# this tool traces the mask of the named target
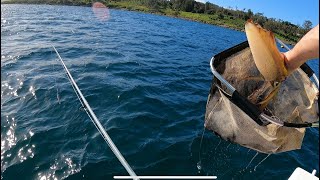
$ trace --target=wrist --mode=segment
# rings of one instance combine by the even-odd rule
[[[289,74],[290,71],[291,73],[290,61],[289,63],[288,56],[289,56],[288,53],[290,51],[286,51],[288,52],[282,53],[283,57],[284,65],[287,69]]]
[[[288,51],[283,53],[282,52],[284,63],[284,64],[289,74],[294,68],[293,69],[290,61],[290,51]]]

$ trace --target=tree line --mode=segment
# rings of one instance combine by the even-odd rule
[[[312,28],[312,22],[309,20],[305,20],[303,24],[299,25],[293,24],[287,21],[281,20],[282,19],[269,18],[258,12],[254,13],[251,9],[234,9],[221,7],[215,4],[208,2],[204,3],[193,0],[116,0],[119,1],[131,1],[137,4],[143,5],[147,6],[155,11],[161,12],[161,10],[169,8],[177,12],[182,11],[196,13],[212,15],[216,14],[221,19],[229,18],[230,19],[240,19],[245,21],[250,18],[263,27],[284,37],[288,39],[295,40],[290,37],[301,37]],[[106,3],[111,1],[105,0]]]
[[[130,9],[134,6],[146,7],[148,10],[148,12],[153,12],[162,14],[166,14],[165,11],[169,9],[170,11],[174,11],[173,15],[178,16],[180,12],[186,12],[205,15],[209,16],[214,16],[218,18],[216,19],[211,18],[211,23],[214,24],[219,20],[219,25],[227,22],[236,25],[238,30],[243,30],[243,23],[250,18],[263,27],[288,40],[295,42],[303,36],[307,32],[312,28],[312,22],[306,19],[302,25],[298,25],[279,19],[269,18],[258,12],[254,13],[251,9],[239,9],[225,8],[209,2],[204,3],[193,0],[99,0],[103,3],[110,7],[119,8],[118,4],[128,4]],[[8,2],[17,3],[33,3],[40,4],[38,3],[54,4],[77,5],[81,5],[90,6],[95,0],[11,0]]]

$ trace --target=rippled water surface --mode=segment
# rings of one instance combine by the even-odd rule
[[[210,132],[205,132],[201,149],[200,142],[203,130],[205,107],[212,77],[209,67],[209,59],[213,55],[246,40],[245,33],[209,25],[169,17],[117,10],[109,10],[107,21],[97,18],[90,7],[79,7],[36,5],[1,5],[1,171],[3,179],[112,179],[112,175],[128,175],[115,157],[82,108],[53,50],[52,45],[56,47],[97,116],[126,159],[138,175],[216,175],[220,179],[287,179],[298,165],[308,171],[319,170],[319,136],[318,129],[308,129],[301,150],[273,155],[261,162],[267,156],[222,140]],[[319,62],[315,60],[308,63],[318,72]]]

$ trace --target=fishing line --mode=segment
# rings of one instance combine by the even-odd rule
[[[217,148],[220,144],[222,140],[221,137],[218,144],[215,148],[216,151]]]
[[[127,171],[132,178],[133,179],[137,180],[139,179],[135,173],[122,155],[110,137],[107,133],[98,119],[92,110],[90,106],[81,92],[79,88],[68,70],[62,59],[60,55],[54,46],[52,46],[56,53],[63,67],[72,86],[74,91],[89,117],[97,129],[108,145],[114,154],[118,159],[123,166]]]
[[[231,145],[231,141],[226,148],[227,151],[228,147]]]
[[[199,152],[198,156],[199,160],[198,164],[197,162],[198,173],[200,173],[202,168],[201,165],[201,152],[203,139],[205,131],[205,127],[204,126],[203,130],[200,142]]]
[[[249,149],[247,153],[248,154],[249,153],[251,149]]]
[[[199,155],[198,154],[199,160],[201,163],[201,152],[203,139],[205,131],[205,127],[204,126],[203,130],[200,142]]]
[[[55,85],[56,91],[56,97],[58,101],[59,104],[61,104],[60,101],[59,92],[56,80],[56,77],[54,76]],[[55,72],[54,63],[52,65],[52,71]],[[52,50],[51,52],[51,57],[52,55]]]
[[[60,101],[59,90],[57,85],[56,78],[55,79],[56,92],[56,96],[59,104],[61,104]]]
[[[204,126],[200,142],[199,153],[198,155],[199,161],[197,164],[198,171],[200,174],[201,168],[202,170],[201,163],[202,163],[201,160],[201,153],[203,141],[203,139],[205,131],[205,127]],[[219,103],[216,103],[214,107],[212,109],[209,115],[213,112],[213,110],[219,105],[222,100],[222,98],[220,98],[218,102]],[[219,143],[220,145],[221,140],[221,138]]]
[[[54,77],[56,90],[56,97],[58,101],[59,104],[61,104],[60,101],[59,91],[56,79],[56,77]],[[53,70],[54,68],[54,63],[53,65]]]
[[[247,169],[255,158],[259,153],[257,151],[256,153],[249,163],[246,167],[245,169]]]
[[[254,167],[254,171],[256,171],[256,168],[264,161],[272,154],[268,154],[267,156]]]

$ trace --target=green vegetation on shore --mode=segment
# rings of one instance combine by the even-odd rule
[[[123,9],[135,11],[140,11],[148,13],[152,13],[176,17],[196,21],[225,27],[241,31],[244,30],[245,21],[250,18],[265,28],[274,32],[275,36],[290,44],[294,44],[311,28],[312,24],[310,21],[306,20],[303,26],[296,25],[289,22],[278,19],[270,18],[265,17],[262,13],[253,13],[250,9],[246,10],[230,9],[220,7],[212,3],[203,3],[192,0],[103,0],[99,2],[106,4],[107,7],[112,8]],[[92,6],[92,0],[11,0],[3,1],[1,0],[1,3],[13,3],[36,4],[58,4],[71,5]]]

